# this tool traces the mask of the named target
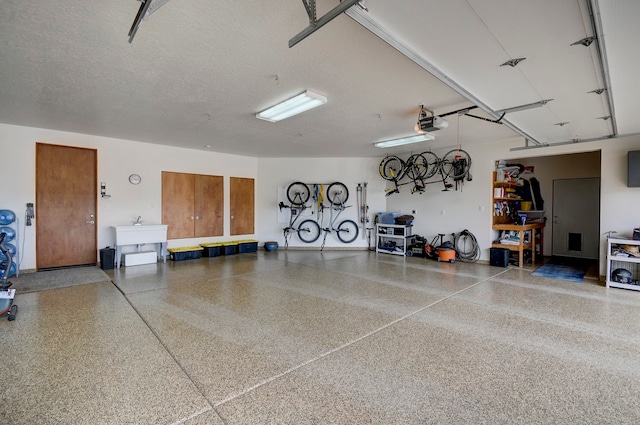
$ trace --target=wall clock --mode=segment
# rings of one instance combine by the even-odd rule
[[[136,185],[140,183],[141,183],[141,179],[140,175],[136,174],[131,174],[129,177],[129,182],[132,184]]]

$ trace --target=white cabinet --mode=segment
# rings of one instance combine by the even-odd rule
[[[607,249],[607,263],[606,288],[611,287],[628,289],[633,290],[640,290],[640,240],[636,240],[620,238],[608,238]],[[616,271],[616,279],[611,275]]]
[[[381,224],[377,224],[376,233],[376,252],[405,256],[408,248],[408,241],[412,235],[412,225],[401,225]]]

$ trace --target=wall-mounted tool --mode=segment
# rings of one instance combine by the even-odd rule
[[[26,226],[31,226],[32,224],[32,219],[35,217],[34,212],[34,204],[32,203],[28,203],[26,204],[27,208],[25,214],[25,222]]]
[[[105,199],[110,199],[112,195],[108,195],[106,192],[106,184],[105,182],[101,182],[100,185],[100,193],[102,198]]]

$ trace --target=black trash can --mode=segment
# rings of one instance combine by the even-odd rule
[[[106,270],[114,268],[115,254],[115,249],[108,247],[100,250],[100,257],[101,269]]]
[[[509,250],[504,248],[490,248],[490,265],[500,267],[508,267],[509,263]]]

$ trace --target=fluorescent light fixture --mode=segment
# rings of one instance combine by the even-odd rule
[[[504,109],[496,111],[497,114],[509,113],[526,110],[532,109],[544,106],[545,105],[549,102],[553,100],[554,99],[547,99],[532,103],[514,107]]]
[[[434,140],[435,136],[425,133],[426,134],[421,134],[390,140],[375,143],[374,145],[375,147],[384,148],[393,147],[407,144],[416,143],[429,140]]]
[[[276,122],[301,113],[308,110],[325,104],[328,101],[326,97],[317,93],[308,90],[300,94],[273,106],[263,111],[256,114],[257,118],[272,122]]]

